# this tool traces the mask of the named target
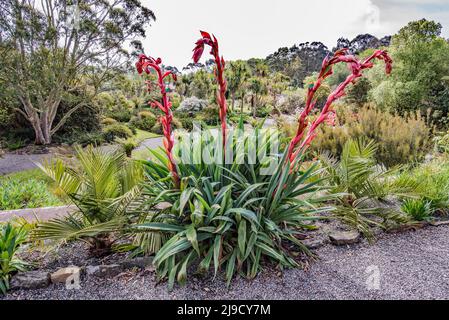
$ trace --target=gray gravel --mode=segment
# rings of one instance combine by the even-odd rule
[[[399,234],[383,234],[375,245],[363,243],[349,247],[336,247],[328,245],[316,251],[322,259],[311,264],[308,271],[296,269],[287,270],[282,273],[274,270],[264,272],[254,280],[236,279],[228,290],[220,277],[203,279],[191,278],[186,287],[177,287],[169,294],[165,283],[157,284],[153,271],[130,271],[112,279],[101,279],[97,278],[83,279],[80,290],[66,290],[63,285],[52,285],[46,289],[10,292],[5,299],[262,299],[443,299],[449,299],[449,226],[428,227],[417,231],[409,231]],[[380,289],[368,289],[366,282],[369,275],[366,270],[369,268],[380,271]],[[67,258],[61,257],[61,262]]]

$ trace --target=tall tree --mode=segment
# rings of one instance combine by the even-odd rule
[[[234,110],[235,102],[237,94],[244,95],[243,88],[245,83],[251,75],[251,71],[247,63],[241,60],[231,61],[227,66],[225,71],[225,75],[227,80],[228,89],[231,97],[231,110]],[[242,101],[242,108],[243,106],[243,99]]]
[[[404,113],[410,111],[430,108],[438,111],[439,117],[448,113],[449,103],[445,103],[441,99],[446,100],[448,86],[444,79],[449,73],[449,45],[445,39],[440,36],[442,27],[439,23],[424,19],[411,22],[400,30],[397,34],[393,36],[390,50],[394,63],[394,67],[390,78],[386,80],[379,76],[381,69],[373,69],[369,76],[373,86],[370,94],[378,104],[394,112]]]
[[[66,0],[2,0],[0,4],[0,55],[2,62],[0,69],[0,79],[9,89],[13,90],[20,104],[16,109],[33,126],[36,144],[51,144],[52,135],[61,128],[70,116],[95,96],[104,82],[111,79],[113,73],[126,65],[129,60],[129,54],[126,48],[132,47],[141,51],[140,39],[145,36],[145,26],[156,17],[150,9],[143,6],[139,0],[80,0],[76,1]],[[77,101],[56,123],[55,120],[60,104],[64,97],[77,92]]]

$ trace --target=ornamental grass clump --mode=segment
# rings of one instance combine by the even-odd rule
[[[143,161],[146,182],[142,190],[147,210],[147,215],[144,222],[131,226],[134,232],[156,236],[143,238],[160,240],[160,247],[155,256],[154,261],[159,278],[168,278],[169,288],[173,287],[175,280],[182,284],[186,282],[189,265],[196,264],[200,273],[206,273],[212,268],[215,276],[220,269],[224,271],[228,285],[236,273],[253,279],[269,262],[274,263],[280,268],[301,266],[303,256],[311,254],[301,241],[305,237],[304,230],[311,227],[309,220],[314,220],[320,212],[333,210],[322,205],[330,197],[320,197],[321,186],[320,171],[315,164],[307,165],[304,160],[305,151],[316,135],[315,131],[323,122],[330,123],[335,114],[331,107],[333,102],[344,95],[345,88],[362,76],[362,70],[372,67],[372,60],[379,59],[386,61],[388,73],[391,69],[391,60],[385,51],[377,51],[365,61],[359,61],[345,50],[340,50],[331,58],[325,59],[317,82],[309,88],[306,108],[301,114],[295,136],[283,152],[276,151],[276,133],[256,127],[253,132],[244,132],[243,119],[239,122],[236,139],[232,139],[231,130],[226,123],[226,101],[224,95],[226,84],[223,74],[225,63],[223,58],[219,56],[217,39],[206,32],[201,32],[202,38],[196,43],[193,59],[197,62],[207,44],[210,48],[216,64],[215,73],[219,88],[218,99],[220,110],[221,131],[216,137],[208,131],[197,139],[198,148],[180,148],[181,154],[176,158],[166,146],[165,151],[152,150],[154,160]],[[320,115],[309,124],[308,117],[317,102],[314,96],[324,79],[332,74],[332,66],[341,62],[349,64],[352,73],[329,97]],[[173,135],[168,125],[165,137]],[[156,210],[163,202],[165,208]],[[196,161],[184,161],[185,157]]]

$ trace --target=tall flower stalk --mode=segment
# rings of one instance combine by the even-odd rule
[[[172,175],[175,186],[179,187],[180,178],[179,178],[173,156],[172,151],[174,144],[174,138],[171,127],[173,116],[171,109],[172,105],[167,94],[166,86],[164,80],[166,78],[170,76],[176,81],[176,74],[171,71],[164,72],[161,66],[162,60],[159,58],[155,59],[149,56],[141,54],[137,63],[136,62],[136,67],[139,74],[145,73],[150,74],[152,69],[156,72],[158,83],[162,97],[162,101],[151,101],[150,103],[152,107],[160,109],[164,114],[159,120],[161,122],[164,136],[163,142],[169,163],[168,167]],[[151,91],[151,81],[147,80],[146,82],[148,91]]]
[[[200,31],[202,37],[196,42],[196,46],[193,50],[193,55],[192,59],[196,64],[202,56],[204,50],[204,46],[207,45],[211,47],[210,54],[214,56],[215,65],[214,74],[216,79],[219,86],[219,90],[217,92],[217,100],[219,107],[219,115],[221,123],[223,143],[223,151],[224,153],[226,142],[226,134],[227,126],[226,121],[227,107],[225,94],[227,89],[227,83],[224,77],[224,73],[225,63],[223,56],[220,57],[219,51],[219,47],[217,38],[213,35],[211,36],[208,32]]]
[[[347,54],[347,49],[342,49],[335,52],[332,58],[326,57],[323,62],[321,70],[315,83],[309,87],[305,107],[301,113],[298,122],[298,126],[296,134],[289,144],[288,153],[289,160],[293,164],[299,153],[304,151],[309,146],[311,142],[317,135],[315,131],[320,124],[324,122],[334,122],[335,114],[331,107],[334,102],[345,95],[345,90],[348,85],[356,82],[358,78],[362,77],[362,71],[373,67],[373,60],[377,59],[384,60],[386,67],[386,73],[390,74],[392,67],[392,60],[386,50],[378,50],[364,60],[360,61],[352,55]],[[315,94],[325,79],[333,74],[333,67],[339,63],[347,63],[352,73],[341,83],[337,87],[329,96],[319,116],[309,125],[307,118],[316,104]]]

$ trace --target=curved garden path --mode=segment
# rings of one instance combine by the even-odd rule
[[[41,162],[45,159],[54,157],[53,153],[35,154],[25,154],[9,153],[5,153],[0,159],[0,176],[3,175],[15,172],[23,171],[35,168],[36,167],[35,162]],[[153,138],[147,139],[140,143],[136,150],[146,148],[156,148],[163,145],[161,137],[157,137]],[[108,150],[113,150],[117,148],[117,145],[106,145],[99,147]]]

